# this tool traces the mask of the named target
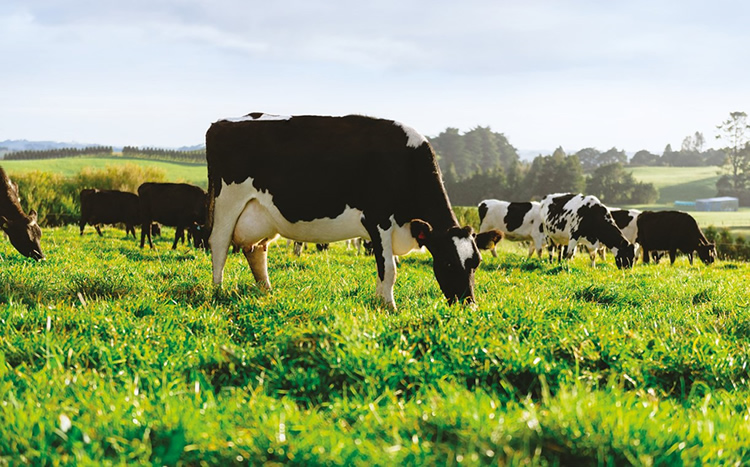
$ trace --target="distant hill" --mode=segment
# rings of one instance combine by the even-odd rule
[[[0,141],[0,153],[3,153],[27,150],[43,150],[69,148],[82,148],[94,146],[100,146],[97,144],[70,142],[38,141],[18,140],[7,140],[3,141]]]

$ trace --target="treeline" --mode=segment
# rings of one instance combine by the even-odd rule
[[[205,149],[200,149],[188,151],[156,148],[141,148],[133,146],[126,146],[121,150],[124,157],[142,158],[159,160],[185,162],[196,163],[205,163],[206,159],[206,153]]]
[[[92,156],[111,157],[114,155],[112,146],[92,146],[83,148],[65,148],[41,150],[27,150],[10,152],[5,155],[4,160],[35,160]],[[134,146],[124,146],[122,152],[123,157],[156,160],[195,163],[205,163],[205,149],[201,149],[188,151],[156,148],[141,148]]]
[[[503,134],[493,132],[487,127],[478,127],[462,135],[456,129],[450,128],[431,140],[436,152],[449,196],[453,205],[472,206],[484,199],[495,198],[515,201],[538,200],[546,194],[560,192],[581,192],[599,197],[605,204],[651,204],[659,198],[658,190],[651,184],[639,182],[625,169],[628,159],[626,153],[615,148],[602,152],[589,147],[569,156],[561,147],[549,155],[539,155],[530,163],[522,162],[515,148],[510,145]]]
[[[59,158],[90,156],[111,156],[114,149],[110,146],[92,146],[83,148],[64,148],[40,150],[26,150],[10,152],[5,155],[4,160],[37,160]]]

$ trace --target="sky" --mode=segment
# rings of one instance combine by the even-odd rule
[[[734,111],[750,111],[750,62],[748,58],[750,1],[636,0],[627,1],[507,0],[375,0],[370,2],[303,0],[288,1],[220,0],[2,0],[0,7],[0,138],[173,148],[201,144],[212,121],[251,113],[340,115],[361,114],[401,121],[430,137],[452,127],[464,132],[481,125],[504,134],[517,150],[551,151],[560,146],[569,153],[588,147],[662,153],[667,143],[677,150],[685,138],[701,131],[710,147],[724,147],[716,128]]]

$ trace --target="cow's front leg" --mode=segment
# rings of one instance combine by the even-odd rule
[[[262,289],[269,292],[271,288],[267,267],[267,243],[260,243],[247,248],[243,248],[243,252],[247,260],[257,284]]]
[[[385,227],[367,222],[363,217],[362,222],[370,235],[373,247],[373,255],[375,256],[377,267],[377,278],[376,295],[380,297],[387,307],[395,310],[396,308],[393,292],[396,276],[396,265],[393,252],[392,237],[392,227],[390,223]]]

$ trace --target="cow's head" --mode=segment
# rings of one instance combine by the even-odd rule
[[[615,263],[618,269],[630,268],[634,266],[635,260],[635,245],[625,242],[621,246],[613,250],[615,257]]]
[[[698,255],[701,260],[704,264],[709,265],[715,261],[716,257],[716,251],[714,243],[707,243],[709,244],[698,245],[697,250]]]
[[[433,267],[435,276],[442,291],[450,304],[454,303],[459,300],[474,303],[474,272],[481,260],[481,256],[475,242],[475,236],[471,227],[454,227],[444,231],[436,231],[426,222],[419,220],[411,220],[411,233],[420,246],[425,246],[433,256]]]
[[[28,216],[23,216],[13,220],[10,220],[3,216],[0,216],[0,225],[2,229],[8,236],[12,245],[16,248],[19,253],[36,260],[40,260],[45,258],[40,245],[42,233],[37,221],[37,213],[33,209]]]

